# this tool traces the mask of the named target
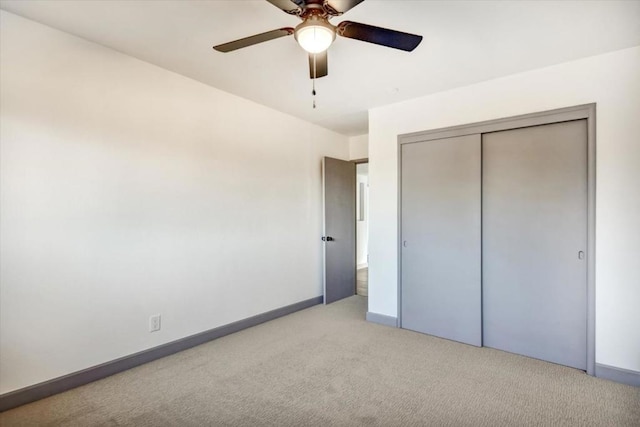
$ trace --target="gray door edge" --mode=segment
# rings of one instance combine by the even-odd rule
[[[325,205],[326,201],[325,194],[325,175],[326,171],[325,162],[325,158],[323,155],[321,163],[321,197],[322,219],[322,236],[326,236],[326,218]],[[326,277],[326,245],[323,241],[322,246],[322,267],[321,265],[322,273],[323,299],[322,303],[325,305],[327,304],[327,300]]]
[[[403,328],[402,319],[402,237],[402,162],[402,135],[398,135],[397,160],[397,189],[398,193],[397,200],[397,303],[396,326],[399,328]]]
[[[397,211],[398,215],[397,229],[397,311],[398,327],[402,328],[402,220],[402,145],[473,134],[477,134],[535,126],[583,119],[587,119],[587,222],[588,226],[587,235],[587,374],[594,377],[596,372],[595,349],[595,259],[596,189],[596,103],[581,105],[539,112],[450,127],[398,135],[397,140],[397,180],[398,190]]]

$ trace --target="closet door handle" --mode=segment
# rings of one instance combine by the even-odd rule
[[[583,261],[585,254],[583,251],[579,251],[578,253],[578,257],[581,261],[582,259]]]

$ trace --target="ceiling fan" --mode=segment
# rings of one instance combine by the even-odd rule
[[[326,76],[328,72],[327,49],[335,39],[336,35],[406,51],[413,51],[422,40],[422,36],[402,32],[350,21],[344,21],[335,26],[328,22],[331,18],[344,14],[365,0],[266,0],[288,14],[298,16],[303,22],[294,28],[290,27],[281,28],[222,44],[212,47],[218,52],[228,52],[282,37],[293,35],[302,48],[309,53],[310,78],[314,79]]]

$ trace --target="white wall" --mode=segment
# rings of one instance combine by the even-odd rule
[[[31,385],[276,308],[321,295],[321,243],[320,168],[322,155],[348,159],[348,138],[94,44],[1,11],[0,257],[0,394]],[[162,331],[148,333],[149,315],[162,314]]]
[[[369,308],[371,312],[392,316],[397,316],[397,188],[397,135],[406,133],[434,129],[595,102],[597,106],[596,310],[596,363],[640,371],[640,219],[640,46],[611,53],[481,83],[389,106],[371,109],[369,119],[370,198],[370,229]]]
[[[357,199],[356,214],[357,219],[356,223],[357,249],[356,260],[358,268],[362,268],[367,266],[368,244],[368,223],[369,219],[368,204],[369,193],[368,182],[368,164],[366,163],[356,164],[356,195]],[[364,220],[359,220],[360,205],[360,200],[364,201],[363,208]],[[360,185],[363,184],[363,198],[360,197]]]
[[[368,134],[358,136],[350,137],[349,140],[349,160],[359,160],[368,158]]]

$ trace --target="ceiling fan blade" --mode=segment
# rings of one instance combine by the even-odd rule
[[[343,14],[364,1],[365,0],[329,0],[326,2],[326,6],[327,6],[338,14]]]
[[[350,21],[343,21],[337,27],[337,34],[344,37],[355,39],[371,43],[385,46],[406,51],[412,51],[419,45],[422,40],[422,36],[397,31],[369,25]]]
[[[212,48],[220,52],[228,52],[271,40],[286,36],[292,35],[294,33],[294,29],[289,27],[282,28],[262,33],[248,37],[233,41],[215,46]]]
[[[315,78],[320,78],[326,76],[328,73],[328,69],[327,52],[326,50],[320,53],[314,54],[310,53],[309,58],[310,78],[313,79],[315,73]],[[314,55],[315,57],[315,65],[314,62]]]
[[[289,14],[297,15],[302,12],[300,5],[300,1],[286,0],[266,0],[270,3],[280,9]]]

